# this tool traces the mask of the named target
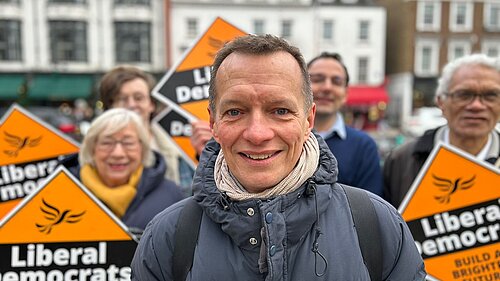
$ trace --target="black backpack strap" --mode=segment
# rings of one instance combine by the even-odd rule
[[[178,220],[174,237],[173,267],[172,269],[174,281],[185,281],[188,273],[191,269],[193,261],[196,244],[197,243],[200,225],[203,212],[200,206],[194,199],[190,198],[182,209]]]
[[[345,191],[349,202],[354,223],[357,233],[361,251],[364,261],[368,269],[371,281],[378,281],[382,280],[382,262],[381,235],[377,216],[373,204],[366,193],[361,189],[344,185],[341,185]]]

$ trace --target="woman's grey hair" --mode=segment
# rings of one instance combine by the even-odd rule
[[[500,71],[500,58],[489,57],[484,54],[474,54],[462,57],[461,57],[450,62],[444,66],[441,76],[438,80],[438,85],[435,94],[436,101],[438,97],[445,98],[448,92],[451,80],[456,71],[461,68],[468,65],[481,65],[495,70]]]
[[[130,124],[132,124],[137,133],[140,142],[142,146],[142,162],[145,167],[150,167],[154,162],[154,155],[150,147],[149,140],[149,135],[141,117],[136,113],[124,108],[115,108],[104,111],[105,112],[93,120],[87,133],[84,138],[80,149],[79,158],[79,162],[81,166],[89,164],[95,168],[95,164],[93,158],[97,140],[104,135],[108,136],[119,132]]]
[[[218,51],[214,60],[211,71],[211,77],[209,87],[209,106],[211,111],[215,113],[216,84],[215,80],[220,66],[225,59],[232,53],[236,53],[254,55],[267,55],[282,51],[286,52],[292,55],[297,62],[301,70],[303,83],[302,84],[302,92],[304,96],[305,104],[305,112],[308,112],[312,106],[313,102],[313,97],[306,63],[299,49],[291,45],[284,39],[268,34],[263,35],[246,35],[235,39],[229,42]]]

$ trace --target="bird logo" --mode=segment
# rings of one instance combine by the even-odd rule
[[[441,196],[435,196],[434,198],[440,203],[450,203],[451,195],[460,190],[464,190],[468,189],[473,186],[476,176],[477,175],[473,175],[470,179],[464,180],[460,177],[454,180],[439,177],[433,174],[434,181],[434,185],[438,187],[442,191],[447,193]]]
[[[11,157],[17,157],[20,151],[28,147],[33,147],[38,146],[42,138],[42,136],[40,136],[36,138],[32,138],[28,136],[24,137],[17,136],[12,134],[5,131],[4,132],[4,139],[10,146],[14,148],[15,149],[9,150],[4,150],[5,154]]]
[[[53,227],[62,223],[69,223],[71,224],[79,222],[82,218],[86,211],[76,214],[72,214],[70,209],[67,209],[61,212],[59,209],[53,206],[48,203],[42,198],[43,205],[39,209],[45,214],[44,217],[51,222],[44,224],[35,224],[39,231],[43,233],[50,234]]]

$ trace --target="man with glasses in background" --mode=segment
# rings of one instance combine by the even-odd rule
[[[324,139],[337,160],[339,169],[338,182],[362,188],[381,196],[383,195],[383,183],[378,150],[375,142],[368,134],[345,125],[340,109],[347,101],[349,77],[348,71],[339,54],[324,52],[312,59],[307,65],[316,107],[316,114],[314,127]]]
[[[447,121],[447,125],[425,132],[423,136],[407,143],[391,152],[384,164],[384,178],[386,199],[397,208],[399,206],[434,146],[439,141],[449,144],[476,157],[481,160],[486,161],[498,167],[500,166],[500,132],[495,130],[495,126],[500,119],[500,58],[494,58],[481,54],[474,54],[454,60],[444,67],[436,92],[436,103],[441,109]]]

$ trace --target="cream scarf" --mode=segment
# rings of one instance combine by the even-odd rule
[[[275,186],[259,193],[249,193],[230,172],[221,149],[215,163],[214,172],[214,178],[218,189],[222,192],[226,193],[231,200],[239,201],[258,198],[261,199],[265,199],[292,192],[301,186],[308,178],[312,176],[318,167],[319,159],[319,145],[316,138],[312,132],[304,144],[303,149],[297,164],[290,174],[282,180]]]
[[[135,196],[137,191],[137,186],[142,175],[143,167],[142,165],[131,175],[128,183],[117,187],[107,187],[102,181],[94,168],[88,164],[85,164],[80,171],[80,177],[84,185],[98,198],[109,207],[114,214],[121,218],[125,213],[128,207]]]

